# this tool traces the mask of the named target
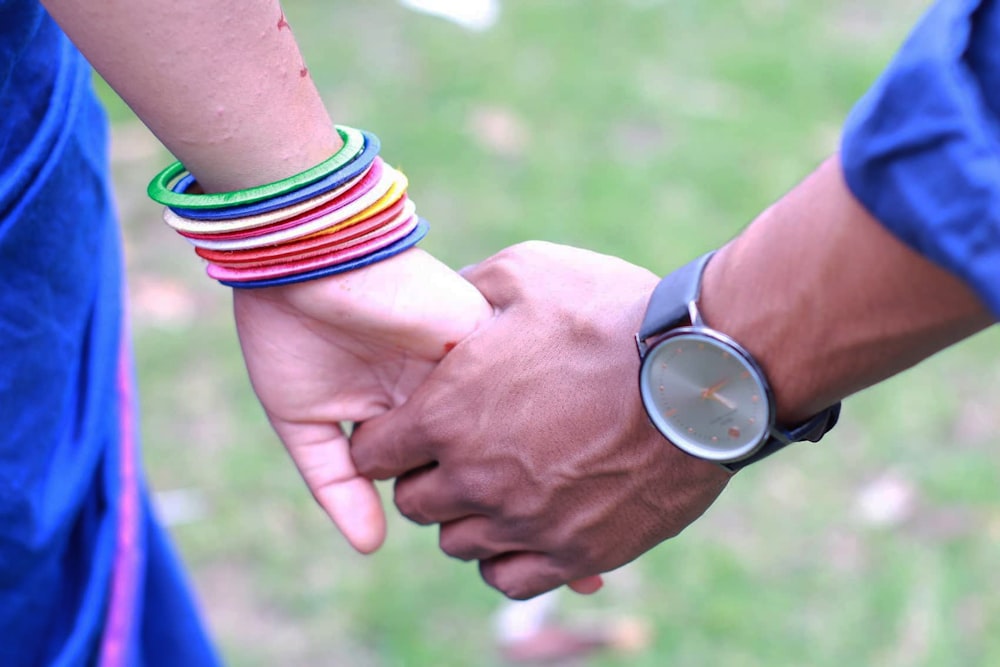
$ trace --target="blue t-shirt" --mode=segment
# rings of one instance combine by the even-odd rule
[[[120,244],[109,187],[106,119],[92,91],[89,66],[35,0],[0,0],[0,426],[0,666],[216,665],[167,537],[152,517],[139,468],[133,382],[122,305],[123,281]]]
[[[842,165],[848,186],[865,207],[902,241],[969,284],[996,317],[1000,317],[1000,3],[995,0],[940,0],[930,8],[877,83],[855,107],[848,120],[842,140]]]

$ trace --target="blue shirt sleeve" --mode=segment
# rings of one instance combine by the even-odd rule
[[[849,114],[842,139],[841,156],[846,183],[859,201],[899,239],[968,283],[996,316],[1000,317],[1000,2],[993,0],[939,0],[925,14],[885,72]]]

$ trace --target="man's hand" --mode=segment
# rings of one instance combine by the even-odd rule
[[[254,290],[234,290],[234,306],[237,326],[251,381],[270,421],[287,448],[315,498],[357,550],[372,552],[384,541],[385,523],[380,501],[372,482],[357,475],[341,423],[368,420],[404,402],[446,352],[493,314],[487,303],[470,284],[425,252],[411,250],[389,260],[337,276],[283,287]]]
[[[358,426],[352,437],[352,454],[361,474],[380,479],[396,477],[395,502],[404,515],[421,524],[440,523],[440,548],[462,560],[479,560],[482,578],[511,598],[528,598],[566,583],[617,568],[676,534],[704,512],[726,485],[729,476],[721,467],[692,458],[669,444],[648,422],[638,391],[638,359],[633,338],[658,277],[616,258],[537,241],[513,247],[463,273],[499,311],[493,320],[460,343],[432,372],[404,405]]]

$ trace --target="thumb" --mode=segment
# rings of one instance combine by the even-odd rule
[[[386,521],[380,498],[373,482],[359,474],[350,456],[349,441],[338,424],[320,423],[297,423],[273,420],[274,427],[315,499],[356,551],[367,554],[375,551],[383,544],[386,534]]]
[[[426,433],[422,423],[429,412],[423,406],[425,397],[433,386],[436,369],[404,404],[385,413],[356,425],[350,439],[350,455],[356,470],[366,478],[383,480],[396,477],[434,462],[434,456],[431,451],[432,439]]]
[[[520,274],[526,268],[521,249],[528,244],[520,244],[506,249],[476,264],[462,268],[459,272],[461,276],[470,282],[495,309],[502,311],[515,302],[522,291]]]

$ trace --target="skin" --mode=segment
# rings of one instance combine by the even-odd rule
[[[498,309],[494,320],[458,345],[399,410],[361,425],[352,438],[354,456],[362,472],[380,478],[396,477],[395,502],[404,515],[420,524],[440,523],[440,546],[445,553],[466,560],[479,560],[482,578],[511,598],[527,598],[566,582],[611,570],[677,533],[715,499],[730,477],[721,467],[691,458],[666,444],[647,419],[637,392],[638,357],[632,337],[640,324],[648,297],[658,279],[653,273],[613,257],[546,243],[532,242],[511,248],[464,273]]]
[[[685,455],[656,432],[647,420],[638,392],[638,360],[633,340],[657,277],[619,259],[550,244],[532,243],[511,248],[464,273],[497,309],[495,317],[446,356],[406,404],[362,425],[352,437],[352,454],[361,473],[380,479],[396,477],[395,501],[402,514],[421,524],[440,524],[440,548],[456,558],[479,561],[482,578],[511,598],[528,598],[572,580],[616,568],[683,530],[712,504],[730,477],[721,467]],[[778,424],[796,424],[834,402],[890,376],[992,324],[992,317],[963,283],[898,242],[858,204],[845,185],[835,156],[767,211],[712,259],[705,273],[700,304],[704,322],[741,342],[760,362],[776,394]]]
[[[370,419],[401,403],[446,351],[492,315],[489,305],[470,284],[425,252],[415,248],[393,258],[347,274],[280,288],[234,291],[234,314],[250,378],[269,418],[316,499],[358,551],[373,552],[385,539],[385,522],[380,500],[371,481],[358,475],[349,454],[348,441],[339,424]],[[330,157],[341,145],[278,3],[271,0],[178,0],[168,3],[145,0],[46,0],[43,4],[98,71],[175,156],[184,163],[207,192],[224,191],[259,185],[296,174]]]
[[[962,281],[901,243],[861,206],[844,183],[838,158],[834,156],[724,248],[705,270],[701,312],[708,323],[739,340],[762,365],[775,390],[779,423],[798,423],[832,403],[905,370],[937,352],[993,324],[994,317]]]
[[[374,550],[384,538],[384,517],[369,477],[397,477],[396,502],[402,512],[420,523],[441,523],[441,546],[448,554],[479,561],[486,581],[512,597],[529,597],[574,579],[579,590],[593,590],[600,582],[592,576],[620,565],[677,533],[706,510],[729,479],[720,468],[681,454],[651,429],[638,400],[632,340],[655,277],[621,260],[544,243],[511,248],[465,274],[495,304],[495,313],[470,285],[417,249],[366,269],[295,286],[234,293],[234,312],[251,379],[269,417],[320,504],[361,552]],[[963,284],[896,242],[849,196],[835,161],[826,164],[719,253],[706,271],[702,307],[706,322],[740,340],[762,363],[777,394],[779,420],[790,424],[855,391],[879,381],[990,324],[991,318]],[[330,156],[340,144],[278,4],[270,0],[195,2],[45,0],[45,5],[102,75],[209,192],[259,185],[299,172]],[[361,422],[350,453],[340,422]],[[458,340],[454,352],[434,366]]]

